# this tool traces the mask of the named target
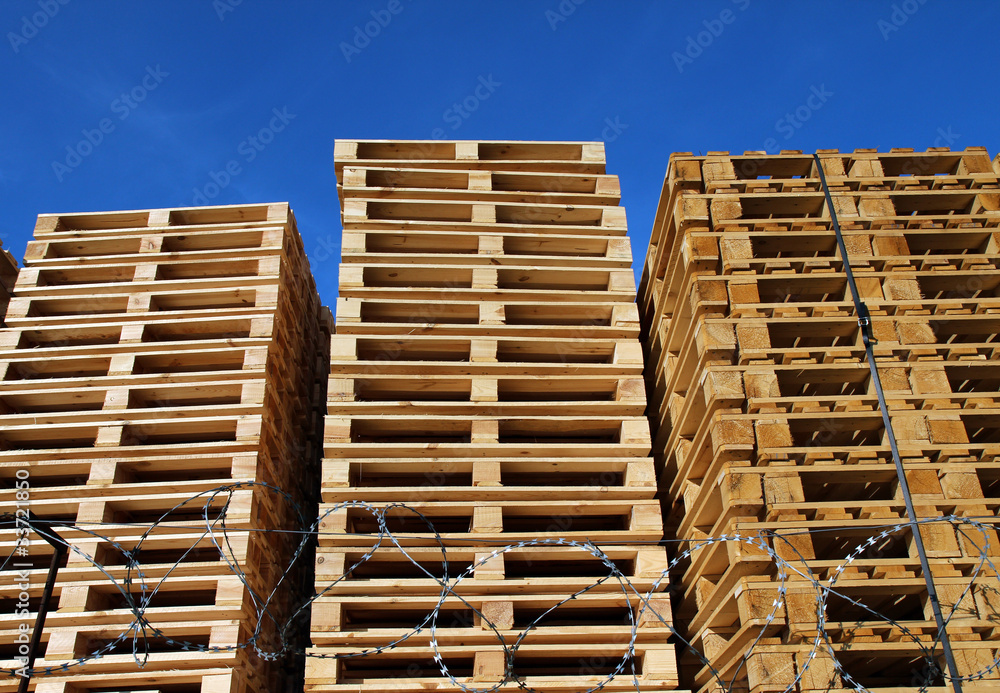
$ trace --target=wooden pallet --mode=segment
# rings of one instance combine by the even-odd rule
[[[471,599],[477,596],[503,601],[535,595],[544,600],[556,595],[568,596],[589,589],[585,595],[624,595],[618,580],[600,581],[601,576],[621,575],[635,586],[639,595],[654,591],[658,600],[669,583],[663,579],[668,566],[665,553],[654,545],[602,545],[602,558],[595,557],[593,545],[567,546],[540,538],[526,545],[509,549],[505,543],[492,546],[461,545],[449,548],[443,555],[440,547],[407,547],[405,555],[389,547],[379,548],[367,559],[368,550],[359,541],[355,547],[323,546],[318,549],[316,562],[317,590],[326,596],[368,597],[393,593],[403,584],[407,592],[396,596],[416,599],[440,595],[446,564],[453,591]],[[670,615],[659,601],[657,612],[670,622]],[[604,558],[614,566],[614,571],[604,562]],[[324,599],[327,605],[336,602]]]
[[[383,169],[410,168],[424,168],[452,170],[552,173],[603,174],[605,170],[604,146],[602,142],[556,142],[444,141],[338,140],[335,144],[335,166],[337,178],[341,185],[345,184],[344,166],[360,166]]]
[[[835,646],[837,662],[855,681],[848,680],[838,669],[827,651],[819,650],[810,658],[811,647],[803,649],[801,645],[786,645],[776,642],[777,638],[764,638],[744,664],[742,654],[735,654],[726,659],[719,678],[700,662],[693,659],[685,663],[692,667],[701,665],[697,680],[700,690],[712,691],[735,690],[783,691],[790,686],[798,690],[825,690],[838,691],[857,690],[856,685],[861,685],[871,690],[920,687],[927,664],[924,654],[916,644],[869,642]],[[996,652],[983,648],[983,643],[956,641],[952,644],[957,660],[962,662],[961,670],[973,673],[988,666]],[[982,693],[995,689],[993,681],[963,683],[963,688]],[[713,652],[713,659],[730,655],[724,650],[716,650],[715,638],[711,637],[705,647]],[[941,657],[940,646],[931,652],[929,639],[924,645],[935,661]],[[927,690],[943,692],[950,689],[944,686],[930,686]],[[857,634],[858,641],[866,637],[866,633]],[[898,687],[896,682],[904,680],[907,685]],[[736,685],[732,685],[733,676],[737,677]]]
[[[635,645],[635,678],[626,658],[627,643],[605,642],[576,643],[576,647],[560,644],[522,644],[514,658],[513,670],[519,672],[518,681],[536,690],[555,691],[586,690],[606,682],[601,689],[621,691],[649,688],[673,690],[678,686],[672,645]],[[380,655],[342,660],[316,660],[306,678],[306,691],[360,691],[375,686],[389,686],[398,691],[454,690],[456,686],[449,677],[443,674],[427,644],[401,646]],[[442,638],[437,649],[453,678],[469,689],[500,684],[504,679],[506,660],[501,646],[452,644],[451,638]],[[327,648],[331,654],[349,654],[357,648]],[[621,673],[614,674],[624,660]]]
[[[690,548],[713,537],[775,533],[788,539],[766,539],[769,550],[722,541],[699,549],[676,568],[682,590],[676,608],[697,648],[739,688],[766,692],[847,686],[828,662],[815,661],[824,681],[802,673],[817,631],[815,585],[793,575],[787,602],[777,606],[777,555],[855,597],[919,633],[927,634],[926,589],[909,529],[897,532],[865,549],[865,541],[884,527],[905,524],[907,516],[871,380],[844,266],[813,156],[791,151],[779,155],[677,154],[671,158],[640,286],[639,313],[647,354],[648,413],[653,427],[653,453],[671,531]],[[871,312],[879,372],[918,518],[956,516],[991,521],[1000,505],[996,444],[999,385],[993,369],[1000,326],[995,286],[1000,282],[1000,181],[983,149],[966,150],[819,152],[858,287]],[[920,529],[940,595],[962,613],[948,626],[959,646],[962,672],[970,674],[994,658],[999,633],[990,625],[992,602],[971,596],[981,587],[996,589],[997,575],[978,575],[973,591],[965,594],[976,560],[994,555],[995,532],[958,534],[950,524],[927,524]],[[867,686],[911,685],[898,664],[919,651],[889,624],[842,601],[831,606],[829,634]],[[698,691],[724,688],[696,656],[683,657],[682,680]],[[869,663],[851,653],[863,649]]]
[[[154,660],[145,668],[134,673],[83,671],[67,674],[48,676],[31,684],[38,693],[75,693],[79,691],[94,691],[118,693],[161,693],[179,688],[203,693],[261,693],[260,682],[254,676],[247,677],[239,672],[253,670],[253,663],[233,666],[232,662],[223,657],[200,657],[201,665],[196,669],[188,668],[182,658]],[[16,682],[0,689],[7,693],[12,693],[17,690]],[[118,656],[116,662],[127,667],[130,657]]]
[[[342,262],[347,263],[390,262],[412,264],[457,265],[464,267],[522,265],[562,267],[570,255],[574,264],[581,267],[597,267],[609,269],[626,269],[631,267],[631,252],[628,237],[613,235],[550,233],[524,233],[517,230],[503,230],[491,235],[469,234],[462,231],[409,230],[405,233],[391,230],[365,229],[343,233]]]
[[[301,535],[257,529],[301,529],[315,513],[329,329],[288,204],[40,216],[24,269],[18,277],[9,326],[0,335],[0,415],[3,425],[0,476],[14,481],[29,472],[32,510],[41,517],[66,521],[98,533],[65,526],[59,532],[83,553],[70,552],[57,583],[43,643],[44,667],[85,654],[92,645],[126,630],[133,617],[112,585],[90,559],[104,565],[120,582],[128,573],[129,552],[137,550],[143,580],[162,587],[146,616],[169,636],[209,647],[246,645],[258,621],[259,600],[282,583],[271,604],[279,619],[290,615],[304,601],[311,582],[304,561],[283,578]],[[295,675],[243,648],[191,654],[159,638],[152,639],[150,666],[140,671],[124,649],[80,667],[79,675],[39,680],[39,690],[106,688],[108,679],[132,690],[185,687],[195,690],[255,691],[294,685]],[[36,538],[30,545],[32,607],[37,609],[51,548]],[[226,505],[225,559],[205,529],[204,504],[210,516]],[[300,508],[261,487],[239,482],[262,482],[285,490]],[[293,648],[305,648],[304,632],[293,633]],[[213,489],[235,485],[238,489],[212,497]],[[229,563],[245,571],[246,588]],[[266,636],[274,646],[280,639],[272,627]],[[13,532],[2,542],[13,551]],[[2,493],[14,507],[14,491]]]
[[[541,690],[583,690],[598,685],[629,647],[629,613],[643,622],[635,642],[639,682],[665,691],[677,688],[673,646],[665,643],[666,626],[622,597],[622,582],[585,548],[595,542],[637,591],[655,590],[654,603],[669,623],[670,611],[660,508],[649,450],[638,321],[625,220],[616,177],[604,174],[603,147],[586,143],[391,142],[338,142],[336,158],[344,223],[340,288],[326,411],[320,536],[316,567],[318,600],[312,605],[313,647],[307,669],[307,691],[452,689],[454,685],[433,664],[434,648],[423,633],[373,659],[350,656],[393,641],[435,607],[442,567],[439,541],[447,546],[449,577],[470,570],[453,588],[488,617],[511,643],[522,627],[565,598],[565,620],[541,625],[526,640],[513,669],[520,680]],[[460,603],[448,606],[436,640],[446,661],[454,660],[457,681],[481,687],[503,679],[504,661],[495,636]],[[381,513],[402,550],[387,543],[353,570],[379,533],[379,522],[372,512]],[[629,674],[616,676],[605,686],[610,690],[635,689]],[[521,542],[526,545],[491,557],[491,552]],[[577,664],[583,647],[594,660]]]
[[[620,186],[616,176],[555,172],[507,172],[496,170],[458,170],[419,168],[390,168],[345,165],[337,187],[342,204],[350,198],[462,201],[484,202],[495,200],[515,203],[576,205],[581,204],[617,205],[620,200]]]

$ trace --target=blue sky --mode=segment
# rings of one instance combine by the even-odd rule
[[[362,2],[283,0],[151,0],[147,2],[79,0],[0,0],[0,91],[5,101],[0,113],[0,187],[3,204],[0,238],[20,261],[39,213],[289,201],[295,211],[325,303],[335,302],[340,225],[332,155],[335,138],[606,140],[609,173],[620,175],[637,265],[641,264],[669,153],[793,149],[986,146],[994,156],[1000,149],[996,68],[1000,61],[1000,4],[992,0],[895,0],[784,2],[761,0],[714,0],[696,3],[593,0],[511,0],[504,2],[385,0]]]

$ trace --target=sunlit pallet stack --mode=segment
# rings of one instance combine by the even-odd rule
[[[886,526],[907,520],[865,355],[855,311],[814,159],[800,153],[672,155],[640,287],[640,312],[647,343],[647,376],[660,486],[671,509],[668,524],[690,546],[707,537],[777,531],[789,539],[767,540],[776,554],[859,603],[831,595],[824,616],[817,613],[816,586],[791,570],[787,599],[780,599],[775,565],[768,553],[737,542],[712,543],[684,562],[677,574],[683,590],[674,613],[686,634],[735,690],[771,691],[919,686],[926,671],[921,648],[945,669],[913,536],[905,529],[848,556]],[[982,148],[961,150],[819,151],[860,293],[871,310],[878,368],[917,514],[921,519],[954,515],[992,520],[1000,503],[1000,171]],[[1000,647],[998,580],[991,567],[976,573],[986,542],[976,530],[965,528],[973,542],[940,523],[921,530],[945,614],[955,611],[947,628],[961,675],[984,679],[965,683],[964,690],[995,690],[1000,673],[994,663]],[[726,686],[694,657],[683,658],[682,682],[699,691],[721,690]],[[844,671],[837,671],[824,644],[810,657],[821,620]],[[991,530],[987,556],[1000,561],[1000,542]],[[946,685],[934,675],[931,686]]]
[[[36,667],[72,667],[31,681],[36,691],[191,691],[242,693],[288,690],[295,685],[295,657],[266,662],[249,643],[257,628],[259,607],[232,567],[245,571],[246,583],[266,601],[286,569],[301,535],[249,530],[301,529],[315,512],[320,444],[316,400],[324,401],[327,340],[319,300],[289,205],[263,205],[40,216],[0,336],[0,472],[4,478],[3,508],[28,507],[39,517],[78,525],[55,529],[74,546],[59,573]],[[0,615],[5,668],[15,668],[16,637],[21,623],[33,625],[53,549],[32,534],[27,555],[16,554],[13,565],[30,563],[30,615],[14,615],[20,587],[13,578],[0,586],[7,608]],[[266,607],[280,621],[307,598],[312,581],[307,567],[291,571]],[[211,489],[251,480],[278,486],[303,506],[299,509],[277,494],[247,486],[211,499]],[[131,593],[149,627],[146,638],[128,628],[134,617],[120,588]],[[276,647],[276,627],[265,618],[256,644],[266,650]],[[28,480],[28,499],[22,502],[12,489],[15,480]],[[15,551],[14,531],[3,531],[2,555]],[[17,678],[0,680],[1,691],[16,690]],[[110,652],[103,647],[124,632],[129,636]],[[104,656],[78,664],[74,661],[100,651]],[[206,532],[206,516],[215,528],[214,538]],[[224,528],[217,518],[227,502]],[[193,652],[167,639],[188,643]]]
[[[337,141],[335,156],[344,228],[323,467],[323,521],[316,568],[319,597],[312,612],[313,655],[331,657],[387,646],[422,625],[411,637],[375,656],[308,660],[305,689],[311,693],[367,690],[422,691],[488,687],[506,680],[504,690],[518,687],[513,677],[537,690],[585,690],[606,681],[605,690],[635,690],[633,668],[642,691],[676,689],[676,665],[668,629],[628,591],[599,560],[577,546],[546,544],[558,540],[596,543],[639,592],[650,591],[666,567],[652,465],[629,245],[617,177],[606,175],[602,143]],[[378,525],[366,509],[335,504],[361,500],[378,510],[403,502],[427,519],[399,509],[387,511],[387,526],[406,554],[384,539],[382,549],[334,584],[373,544]],[[429,620],[442,592],[445,556],[449,583],[465,601],[451,594],[442,604],[432,636]],[[665,578],[650,602],[669,621]],[[635,660],[611,677],[629,650],[632,618],[636,619]],[[539,543],[491,557],[492,551],[524,541]],[[545,612],[579,591],[579,596],[545,617]],[[500,638],[514,654],[510,671]],[[434,661],[439,654],[454,681]]]

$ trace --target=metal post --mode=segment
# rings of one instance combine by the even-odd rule
[[[31,641],[29,645],[28,659],[24,674],[19,684],[18,693],[27,693],[31,676],[30,672],[33,667],[41,641],[42,633],[48,610],[48,604],[52,597],[61,559],[67,554],[67,543],[56,533],[51,528],[51,524],[37,518],[29,510],[28,521],[29,526],[53,547],[53,553],[41,602],[37,614]],[[45,524],[44,530],[41,523]]]
[[[893,461],[895,466],[899,487],[904,499],[908,520],[913,536],[944,655],[951,685],[955,693],[962,693],[962,678],[955,660],[928,559],[900,454],[897,445],[877,366],[873,345],[874,339],[869,311],[857,288],[832,198],[819,154],[813,154],[818,173],[825,195],[848,283],[857,312],[867,359]]]

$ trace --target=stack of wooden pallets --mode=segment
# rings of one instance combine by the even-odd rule
[[[681,595],[675,612],[685,634],[736,690],[766,691],[893,687],[944,684],[926,661],[945,668],[913,536],[908,528],[881,537],[882,530],[907,520],[828,206],[812,155],[710,152],[707,156],[672,155],[640,287],[640,312],[646,339],[654,454],[673,532],[690,546],[712,537],[778,532],[785,538],[766,539],[772,553],[792,564],[783,595],[774,556],[744,541],[711,542],[680,565]],[[981,147],[963,150],[819,151],[860,293],[871,311],[877,363],[917,516],[922,519],[953,515],[994,521],[1000,501],[1000,171]],[[921,532],[945,616],[954,611],[947,629],[960,673],[985,679],[964,684],[965,691],[997,685],[1000,605],[997,574],[979,563],[983,554],[1000,563],[998,536],[965,526],[966,537],[947,524],[927,524]],[[701,692],[726,687],[701,661],[686,656],[682,680]],[[837,670],[826,644],[813,648],[821,627],[843,669]],[[825,613],[817,612],[818,585],[839,591],[827,596]]]
[[[634,690],[633,668],[643,691],[676,688],[675,660],[668,629],[651,612],[670,618],[664,578],[644,611],[624,579],[641,593],[651,590],[667,566],[651,459],[630,251],[617,178],[606,174],[602,143],[337,141],[335,158],[345,227],[324,448],[321,524],[312,628],[313,658],[307,663],[306,690],[314,693],[369,690],[420,691],[526,685],[538,690]],[[368,558],[379,528],[377,512],[401,549],[388,540]],[[594,542],[603,552],[603,560],[567,541]],[[364,501],[372,508],[337,506],[347,501]],[[380,655],[355,656],[382,647]]]
[[[60,571],[36,667],[71,667],[31,681],[36,691],[200,691],[222,693],[287,690],[295,685],[295,657],[268,661],[249,642],[266,651],[280,648],[279,628],[311,590],[311,555],[279,583],[315,510],[321,434],[317,412],[325,398],[327,347],[321,306],[289,205],[264,205],[40,216],[0,337],[0,472],[4,476],[3,508],[29,507],[37,517],[76,525],[55,529],[74,546]],[[5,668],[16,668],[17,636],[22,623],[33,624],[53,549],[32,535],[28,551],[14,556],[15,566],[30,564],[30,614],[17,616],[18,580],[0,586],[8,608],[0,615]],[[291,645],[302,647],[309,628],[305,620],[289,629]],[[4,530],[1,554],[15,552],[14,531]],[[135,616],[121,590],[131,594],[143,624],[129,630]],[[240,482],[261,482],[281,488],[289,497]],[[19,680],[6,677],[0,691],[15,691]],[[27,493],[11,491],[17,480],[27,481]],[[237,488],[215,496],[211,490],[235,484]],[[139,669],[132,652],[146,663]]]

